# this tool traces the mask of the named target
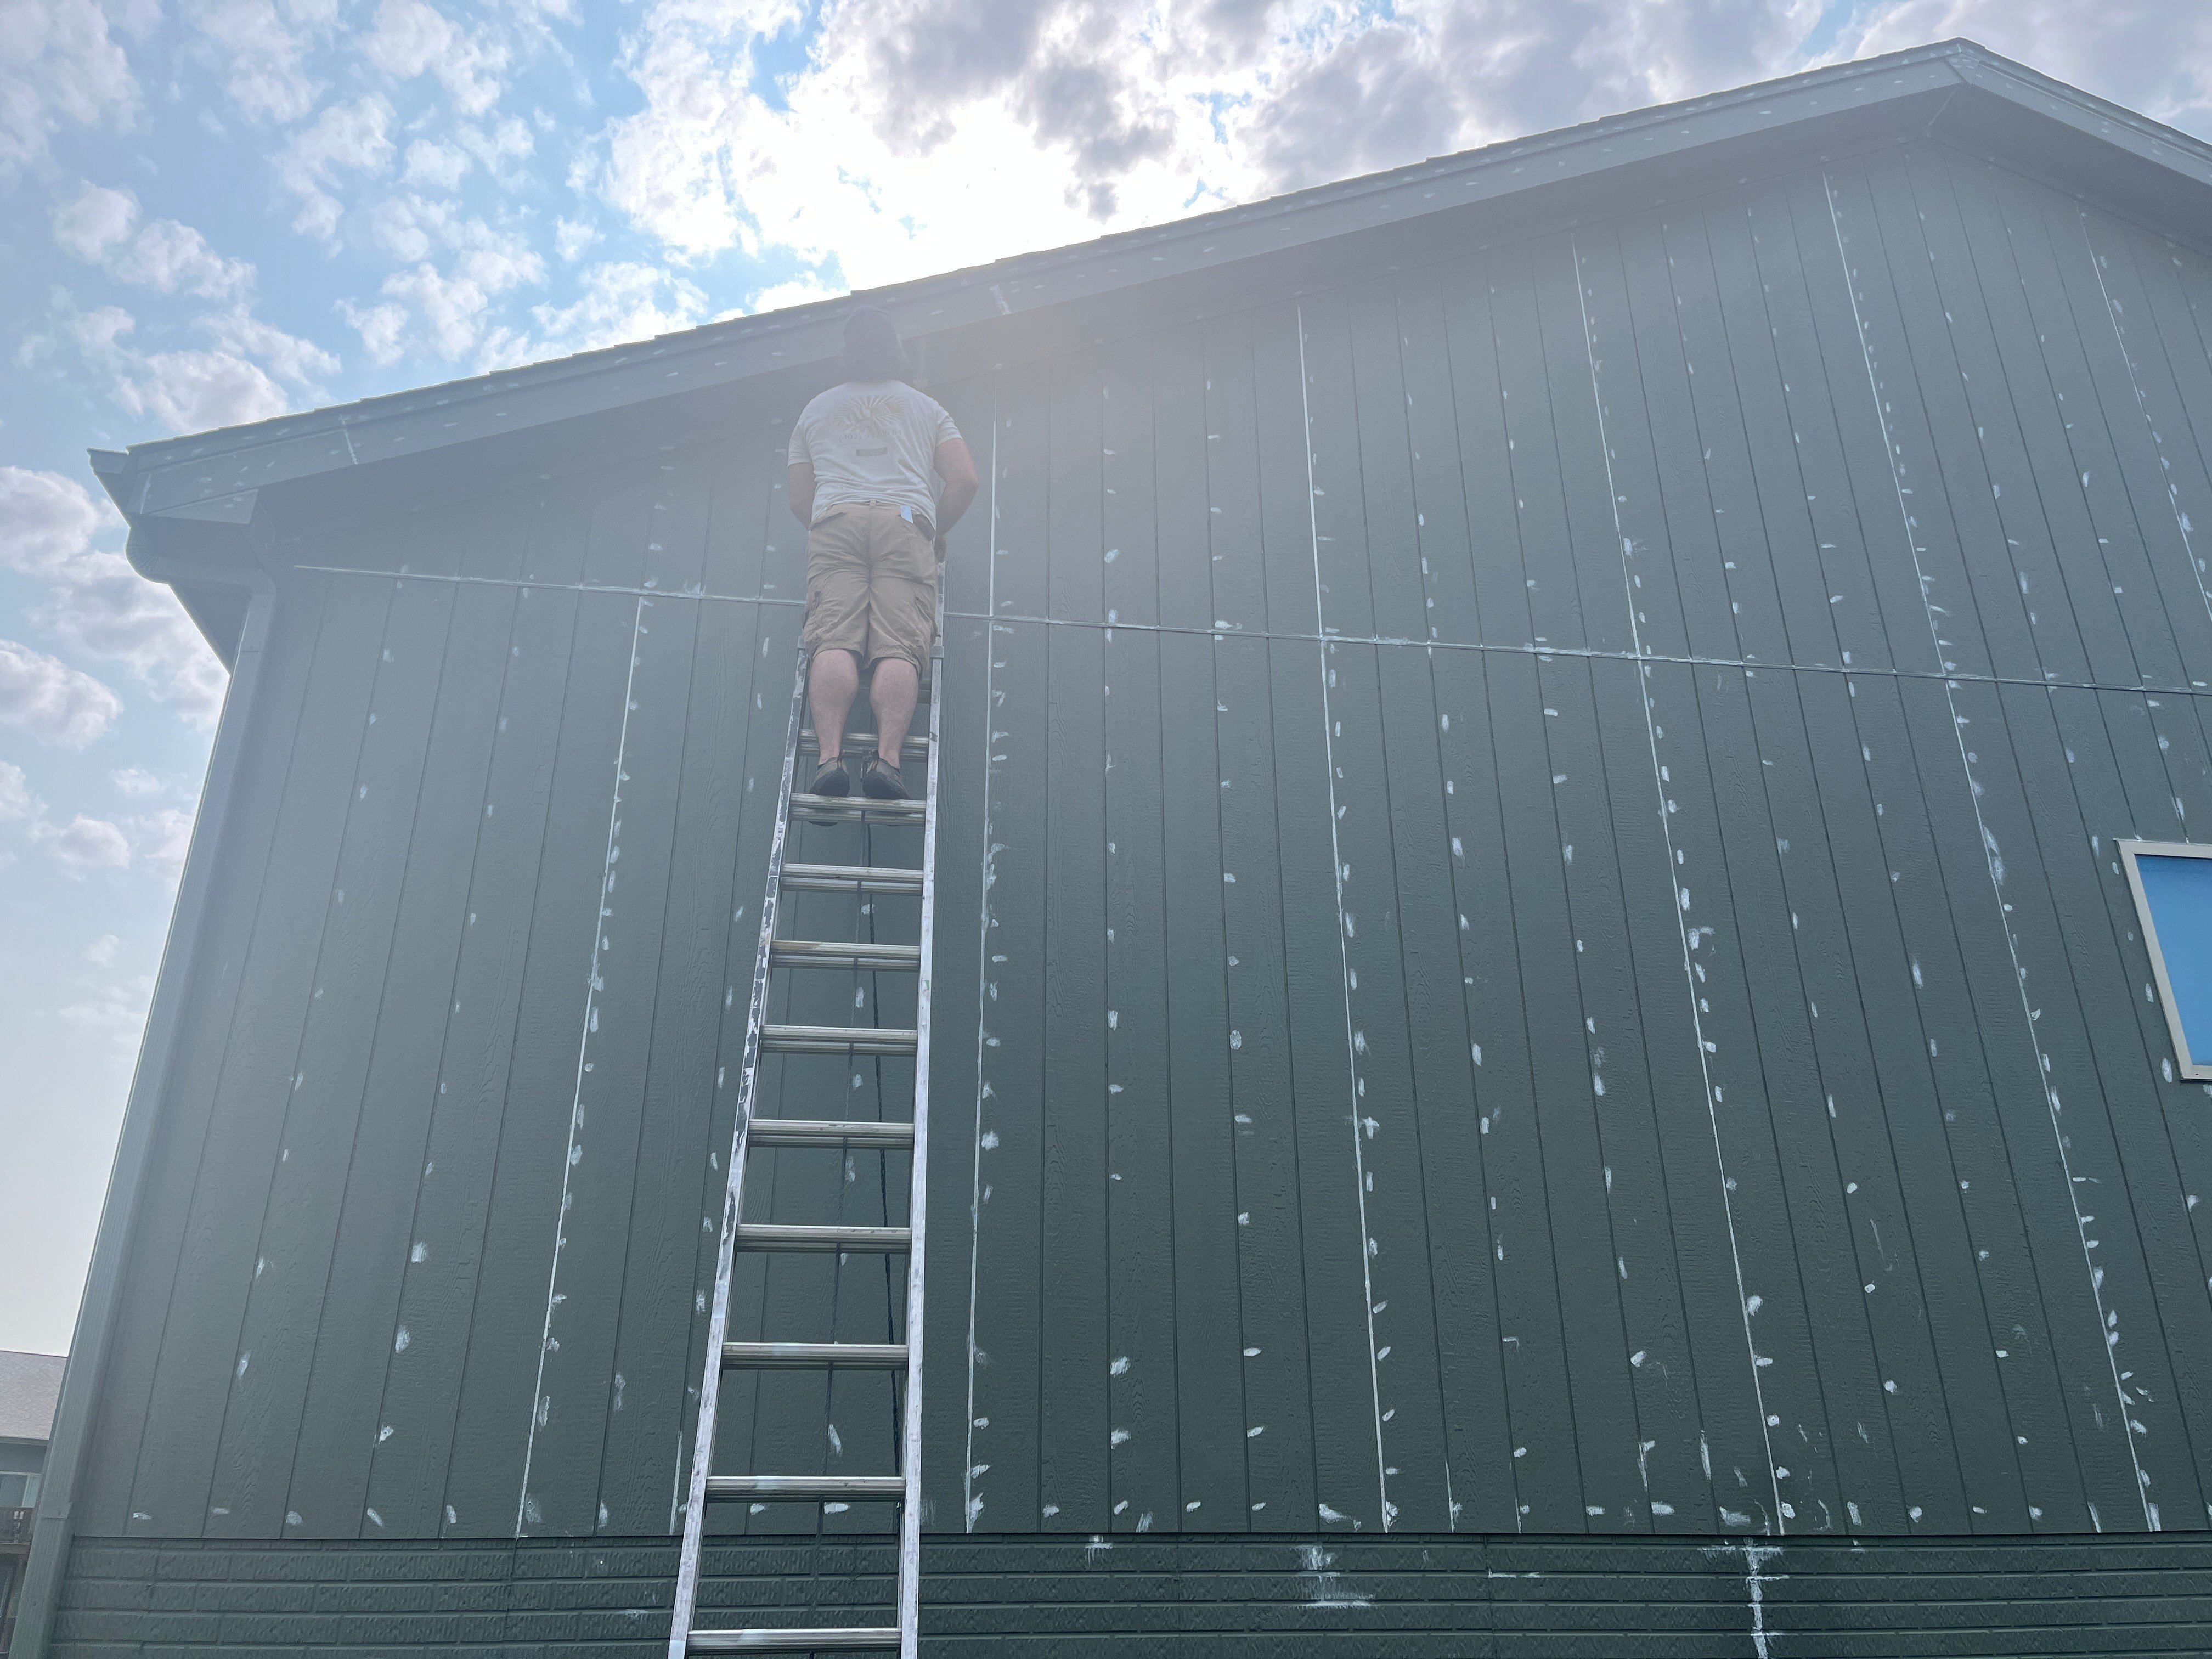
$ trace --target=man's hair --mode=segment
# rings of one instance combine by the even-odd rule
[[[838,365],[842,380],[910,380],[914,372],[901,342],[896,326],[888,313],[872,307],[861,307],[847,315],[844,331],[844,351]]]

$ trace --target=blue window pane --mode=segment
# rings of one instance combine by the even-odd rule
[[[2212,860],[2139,854],[2136,865],[2152,917],[2175,1006],[2193,1066],[2212,1062]]]

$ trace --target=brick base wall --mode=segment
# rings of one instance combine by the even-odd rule
[[[1226,1656],[1230,1659],[1457,1659],[1474,1656],[1692,1656],[2095,1655],[2212,1653],[2212,1542],[2169,1538],[1739,1542],[1623,1539],[1332,1535],[1310,1541],[1183,1536],[939,1540],[925,1547],[924,1650],[933,1656]],[[200,1659],[202,1656],[483,1656],[485,1659],[644,1659],[664,1644],[676,1551],[672,1540],[257,1544],[82,1540],[73,1551],[54,1659]],[[890,1542],[749,1540],[709,1551],[702,1622],[872,1622],[889,1601],[893,1559]]]

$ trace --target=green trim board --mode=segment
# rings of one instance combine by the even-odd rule
[[[2171,1035],[2176,1066],[2183,1079],[2212,1081],[2212,848],[2198,843],[2123,840],[2117,843],[2149,952],[2158,996]]]

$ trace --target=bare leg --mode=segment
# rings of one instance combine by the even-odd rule
[[[818,744],[818,760],[826,767],[842,756],[845,724],[859,690],[859,663],[855,653],[845,649],[828,648],[817,651],[811,660],[809,684],[809,702]]]
[[[903,744],[918,703],[918,673],[914,665],[901,658],[883,658],[877,662],[871,684],[871,698],[878,721],[879,757],[896,769],[900,763]]]

